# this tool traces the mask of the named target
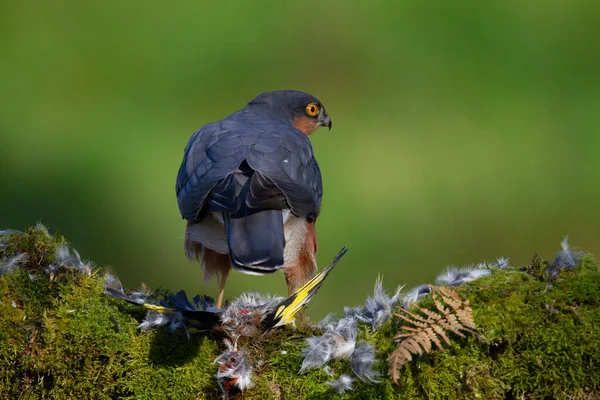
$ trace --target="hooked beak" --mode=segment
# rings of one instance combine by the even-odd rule
[[[319,121],[320,126],[327,126],[331,131],[332,123],[332,122],[330,118],[327,113],[322,110],[321,111],[318,121]]]

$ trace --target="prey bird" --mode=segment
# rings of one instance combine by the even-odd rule
[[[215,275],[219,283],[217,306],[222,304],[226,279],[231,268],[247,274],[269,274],[281,269],[285,275],[289,296],[311,279],[316,273],[317,237],[314,224],[319,214],[323,192],[321,174],[308,136],[321,126],[331,128],[332,124],[324,106],[316,97],[300,91],[282,90],[259,94],[243,108],[221,120],[204,125],[189,138],[177,177],[176,192],[181,215],[187,222],[185,237],[185,250],[189,260],[197,259],[203,268],[205,281]]]
[[[125,293],[121,283],[116,277],[112,276],[105,281],[105,293],[115,298],[121,299],[133,304],[140,305],[157,314],[148,314],[140,326],[146,328],[167,325],[172,331],[182,328],[188,333],[208,331],[225,333],[237,344],[238,339],[242,337],[253,338],[259,337],[269,332],[273,329],[293,322],[296,316],[311,300],[323,284],[327,277],[347,251],[347,247],[343,247],[328,266],[305,283],[287,298],[263,296],[253,292],[243,294],[222,308],[214,306],[214,300],[207,296],[193,296],[193,303],[189,301],[185,291],[181,290],[175,294],[169,294],[163,302],[151,298],[149,294],[141,292],[135,292]]]

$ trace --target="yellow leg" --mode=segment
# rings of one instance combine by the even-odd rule
[[[222,274],[219,278],[219,289],[216,307],[221,308],[222,303],[224,295],[225,284],[228,276],[228,270],[227,272]]]

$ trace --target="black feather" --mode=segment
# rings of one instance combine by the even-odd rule
[[[240,202],[236,194],[236,185],[233,173],[221,181],[213,188],[208,197],[207,200],[206,212],[220,212],[235,213],[240,207]]]
[[[230,256],[234,269],[254,273],[272,273],[285,263],[283,255],[285,243],[282,212],[278,210],[266,210],[240,218],[226,218],[226,229]]]

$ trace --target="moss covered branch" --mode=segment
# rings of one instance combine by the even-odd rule
[[[405,324],[402,318],[392,317],[375,331],[369,325],[359,325],[358,339],[375,345],[379,383],[354,382],[352,390],[340,395],[326,383],[342,374],[351,375],[349,362],[343,359],[330,362],[327,369],[316,368],[300,373],[307,337],[322,334],[321,329],[302,320],[296,326],[279,328],[263,339],[242,343],[253,366],[253,387],[244,392],[244,398],[261,399],[399,398],[408,399],[437,398],[600,398],[600,280],[600,272],[591,256],[585,254],[574,268],[549,272],[550,264],[537,257],[527,267],[495,269],[490,275],[458,287],[456,291],[469,300],[477,328],[476,334],[463,338],[453,335],[451,344],[443,351],[435,349],[409,362],[400,370],[399,385],[394,385],[387,376],[387,358],[398,347],[393,338]],[[137,328],[145,313],[142,308],[104,295],[104,276],[100,270],[82,263],[76,253],[70,253],[62,237],[52,236],[42,227],[34,227],[24,233],[2,232],[0,238],[0,397],[5,398],[180,398],[217,399],[223,395],[215,379],[217,365],[213,362],[225,348],[222,340],[210,334],[193,334],[189,340],[184,333],[173,334],[162,328],[141,333]],[[418,306],[432,308],[430,296],[419,300]]]

